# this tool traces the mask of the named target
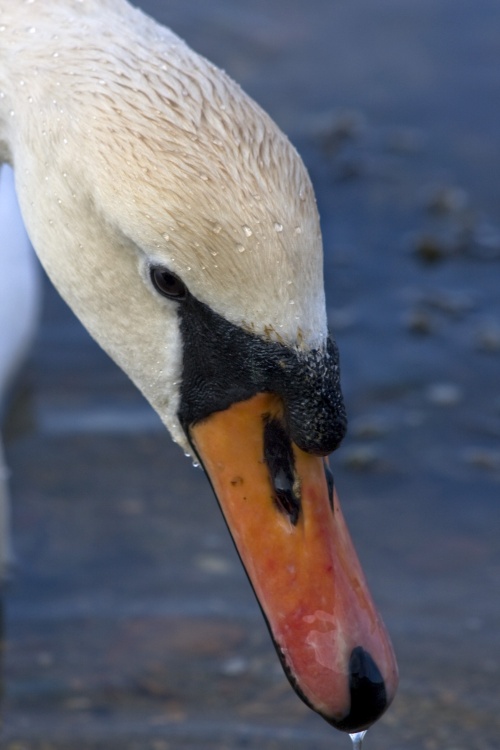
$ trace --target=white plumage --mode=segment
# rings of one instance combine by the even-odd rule
[[[15,375],[31,343],[37,322],[39,306],[39,276],[36,258],[31,247],[20,213],[14,186],[14,176],[11,168],[5,165],[0,169],[0,352],[0,404],[4,407],[7,396]],[[5,576],[12,561],[12,551],[9,532],[9,506],[8,475],[0,432],[0,580]]]

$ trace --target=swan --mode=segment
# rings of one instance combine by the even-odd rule
[[[286,675],[301,698],[336,728],[353,733],[369,727],[386,709],[397,691],[397,667],[390,640],[369,592],[345,524],[326,459],[343,438],[346,422],[340,386],[337,349],[327,330],[322,270],[322,241],[313,188],[299,155],[271,119],[223,72],[191,50],[180,38],[122,0],[28,0],[22,3],[0,0],[0,161],[12,165],[23,220],[36,253],[57,289],[100,345],[129,376],[157,412],[174,440],[205,469],[261,608]]]

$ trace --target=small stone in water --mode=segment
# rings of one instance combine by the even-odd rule
[[[451,255],[451,251],[445,241],[438,237],[430,234],[423,234],[415,240],[414,247],[415,254],[420,261],[425,264],[434,264],[442,261]]]

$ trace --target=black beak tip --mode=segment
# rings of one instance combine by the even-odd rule
[[[369,652],[359,646],[352,649],[349,665],[349,685],[351,701],[349,714],[339,721],[331,722],[337,729],[348,732],[354,732],[366,729],[376,721],[384,712],[388,706],[387,694],[385,684],[379,669]]]

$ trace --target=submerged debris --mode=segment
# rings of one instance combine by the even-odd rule
[[[477,348],[482,351],[492,353],[500,353],[500,323],[493,321],[485,321],[480,326],[476,332],[475,336],[475,340]]]
[[[380,415],[371,415],[364,417],[359,417],[350,424],[350,429],[351,435],[363,440],[367,440],[378,439],[386,436],[391,430],[391,425],[388,419]]]
[[[435,233],[425,232],[416,237],[413,244],[414,253],[418,260],[427,265],[436,264],[445,260],[454,254],[456,248],[451,241],[451,237],[447,239]]]
[[[436,326],[432,315],[427,311],[417,306],[406,315],[406,326],[411,333],[419,335],[429,335],[435,332]]]
[[[365,121],[363,116],[360,112],[351,110],[336,112],[330,112],[321,116],[317,121],[314,128],[316,139],[322,151],[326,154],[330,156],[336,155],[341,148],[347,143],[359,138],[365,128]]]
[[[360,472],[367,471],[372,471],[381,469],[383,465],[382,457],[380,452],[375,446],[368,444],[359,444],[346,450],[344,454],[343,461],[344,465],[349,469]]]
[[[423,150],[426,138],[423,132],[417,128],[407,127],[401,127],[392,131],[387,138],[387,149],[397,155],[411,155],[420,153]]]
[[[426,207],[429,213],[439,216],[443,216],[457,214],[465,209],[468,205],[468,195],[464,189],[449,185],[435,188],[431,190],[426,202]]]
[[[500,450],[492,449],[488,448],[472,447],[465,450],[463,455],[466,462],[472,466],[483,470],[492,471],[496,471],[500,470]]]

